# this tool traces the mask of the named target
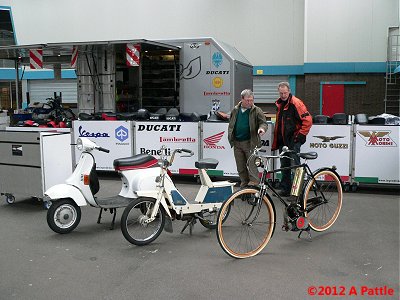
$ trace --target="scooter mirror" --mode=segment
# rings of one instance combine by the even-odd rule
[[[76,145],[78,150],[82,151],[83,149],[83,142],[81,138],[78,138],[77,140],[77,144]]]

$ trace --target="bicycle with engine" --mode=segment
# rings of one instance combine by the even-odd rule
[[[224,202],[219,211],[217,219],[217,236],[219,244],[228,255],[235,258],[246,258],[254,256],[261,252],[269,242],[274,233],[276,222],[276,210],[271,197],[271,193],[279,199],[284,206],[284,222],[282,229],[286,231],[299,231],[298,239],[305,230],[311,240],[310,230],[321,232],[326,230],[334,224],[341,210],[343,197],[343,184],[334,166],[321,168],[312,172],[308,165],[307,160],[317,159],[318,154],[314,152],[296,154],[306,161],[299,165],[270,170],[273,159],[282,158],[291,158],[286,154],[293,151],[284,146],[282,152],[277,155],[267,155],[264,149],[256,148],[247,163],[255,163],[257,167],[262,168],[261,178],[258,185],[246,187],[235,192]],[[269,174],[289,169],[296,169],[292,185],[290,201],[282,198],[274,188],[272,183],[268,179]]]
[[[135,245],[142,246],[153,242],[160,234],[164,229],[168,232],[173,232],[172,223],[173,219],[186,221],[181,233],[188,227],[191,235],[194,224],[198,221],[205,227],[209,229],[216,229],[216,220],[218,211],[224,201],[232,194],[235,183],[227,181],[221,181],[213,182],[207,173],[207,169],[215,169],[219,163],[217,159],[209,158],[201,159],[195,162],[195,166],[198,170],[201,184],[194,201],[190,201],[183,196],[179,191],[168,174],[168,169],[172,164],[176,154],[184,154],[180,156],[192,156],[193,152],[191,150],[179,148],[172,151],[171,156],[167,155],[166,147],[162,146],[158,153],[161,153],[158,163],[160,167],[160,174],[156,179],[156,188],[153,190],[144,190],[136,191],[138,198],[130,202],[123,212],[121,219],[121,229],[126,240]],[[225,210],[227,215],[230,212]]]

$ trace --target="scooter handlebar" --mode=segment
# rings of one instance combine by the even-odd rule
[[[97,147],[97,150],[100,151],[107,153],[111,152],[109,151],[111,150],[107,149],[101,147]]]
[[[180,152],[181,153],[182,152],[190,154],[191,156],[194,155],[193,151],[192,151],[188,149],[180,149],[179,153]]]

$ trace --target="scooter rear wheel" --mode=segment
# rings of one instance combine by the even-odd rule
[[[53,201],[47,212],[47,221],[48,225],[54,232],[62,234],[68,233],[74,230],[78,225],[80,221],[81,217],[81,210],[79,206],[75,202],[70,199],[59,199],[61,200]]]
[[[148,222],[150,216],[154,207],[156,200],[152,198],[141,197],[134,200],[125,208],[121,218],[121,230],[126,240],[135,245],[141,246],[149,244],[157,238],[161,233],[165,224],[165,213],[163,208],[160,205],[154,221]]]

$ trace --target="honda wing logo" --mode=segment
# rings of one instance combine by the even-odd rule
[[[225,132],[223,130],[222,132],[215,134],[204,139],[203,138],[204,144],[205,142],[204,148],[213,149],[225,149],[225,147],[216,144],[219,143],[223,136]]]
[[[390,136],[391,131],[358,131],[359,136],[366,142],[366,146],[371,147],[396,147],[397,145]]]

